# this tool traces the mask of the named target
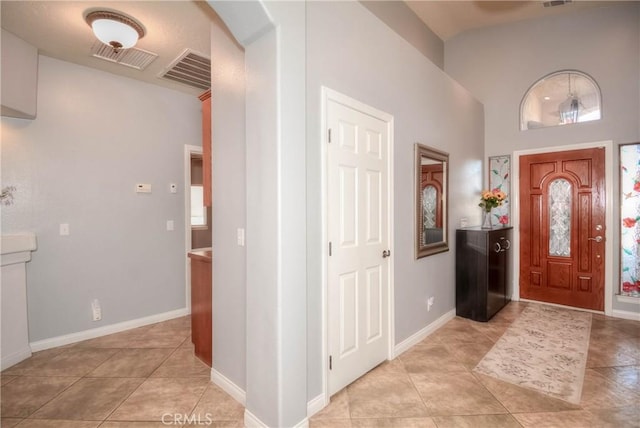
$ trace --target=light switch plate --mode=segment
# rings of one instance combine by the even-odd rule
[[[137,184],[136,185],[136,192],[139,193],[151,193],[151,184],[139,183]]]

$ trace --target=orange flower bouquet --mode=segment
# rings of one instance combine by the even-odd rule
[[[488,214],[492,209],[502,205],[507,196],[507,195],[498,188],[491,190],[484,190],[481,194],[481,201],[479,204]]]

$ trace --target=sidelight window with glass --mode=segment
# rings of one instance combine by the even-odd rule
[[[640,143],[620,145],[620,187],[621,191],[620,204],[620,228],[621,236],[620,243],[621,247],[620,256],[620,294],[625,296],[640,297]]]

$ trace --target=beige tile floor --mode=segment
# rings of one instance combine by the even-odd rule
[[[182,419],[203,423],[212,422],[207,426],[231,428],[243,426],[244,407],[210,382],[210,369],[194,356],[191,341],[189,316],[62,347],[36,353],[30,358],[2,372],[1,379],[0,411],[2,428],[16,427],[23,428],[148,428],[174,426],[181,427],[183,423],[162,424],[162,420],[174,422],[174,414]]]
[[[550,427],[567,428],[598,427],[640,427],[640,322],[616,319],[594,314],[593,319],[588,358],[581,403],[575,405],[475,373],[472,370],[527,304],[512,302],[488,323],[479,323],[456,317],[426,339],[392,361],[383,364],[332,397],[330,405],[310,419],[310,428],[388,427],[399,428],[426,427],[449,428]]]
[[[640,323],[594,315],[581,405],[574,405],[474,373],[472,369],[524,308],[526,303],[511,303],[488,323],[477,323],[457,317],[429,337],[394,360],[383,364],[334,396],[329,406],[309,420],[311,428],[336,427],[436,427],[440,428],[459,427],[486,428],[511,427],[640,427]],[[212,420],[212,427],[241,427],[244,408],[209,381],[209,369],[194,357],[190,337],[189,319],[185,317],[64,347],[39,352],[29,359],[2,372],[1,410],[2,427],[137,428],[167,427],[161,422],[163,413],[200,415],[200,421]]]

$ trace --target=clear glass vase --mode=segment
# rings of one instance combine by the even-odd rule
[[[483,220],[481,228],[484,229],[491,229],[493,228],[491,211],[483,211]]]

